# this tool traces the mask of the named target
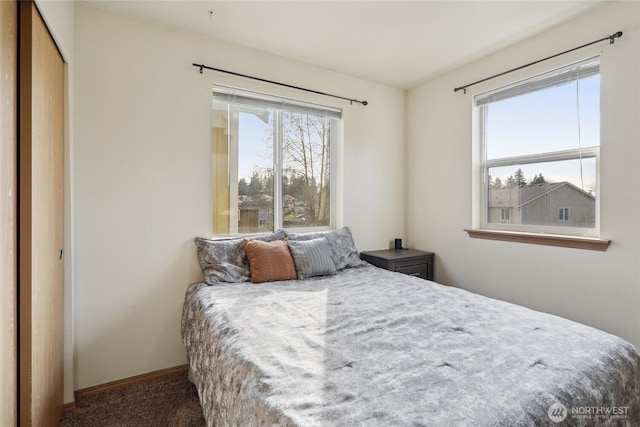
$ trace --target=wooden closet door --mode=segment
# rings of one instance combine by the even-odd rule
[[[63,247],[63,161],[64,127],[64,65],[63,60],[33,1],[20,1],[20,12],[19,155],[19,297],[19,387],[19,413],[21,426],[57,426],[63,408],[63,264],[61,252]]]
[[[17,5],[14,1],[0,1],[0,223],[2,228],[0,242],[0,417],[0,426],[13,427],[17,425],[17,394],[18,390],[17,377],[17,226],[16,216],[17,210],[17,42]]]

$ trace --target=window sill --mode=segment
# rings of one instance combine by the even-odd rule
[[[533,244],[591,250],[602,251],[606,251],[611,241],[595,238],[563,236],[505,231],[493,230],[469,229],[465,229],[471,238],[475,238]]]

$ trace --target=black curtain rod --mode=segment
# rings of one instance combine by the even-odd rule
[[[368,101],[362,101],[331,94],[287,84],[265,79],[257,77],[239,73],[230,71],[207,66],[203,64],[199,64],[193,63],[192,65],[199,68],[200,73],[202,74],[204,69],[212,70],[237,76],[277,85],[317,94],[341,99],[348,101],[352,104],[354,103],[359,103],[364,106],[368,105]]]
[[[459,92],[457,91],[463,90],[466,95],[466,89],[471,86],[493,79],[518,70],[528,67],[553,58],[563,55],[588,46],[607,40],[612,44],[615,42],[615,38],[620,38],[623,34],[622,30],[615,33],[616,34],[609,35],[598,40],[570,49],[545,58],[523,65],[483,79],[460,87],[454,88],[454,92]]]

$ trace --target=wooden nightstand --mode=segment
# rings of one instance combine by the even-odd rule
[[[361,259],[381,268],[414,276],[429,280],[433,280],[434,268],[434,253],[423,251],[410,249],[394,250],[389,250],[365,251],[360,253]]]

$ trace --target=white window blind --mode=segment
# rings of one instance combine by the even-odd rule
[[[600,65],[599,58],[592,58],[566,66],[538,76],[519,82],[476,96],[475,101],[476,106],[479,106],[507,99],[566,84],[595,75],[599,74]]]
[[[272,108],[285,110],[296,113],[340,119],[342,115],[342,110],[330,107],[317,105],[289,99],[276,97],[225,86],[217,85],[213,87],[213,93],[214,105],[224,106],[231,104],[253,108]]]

